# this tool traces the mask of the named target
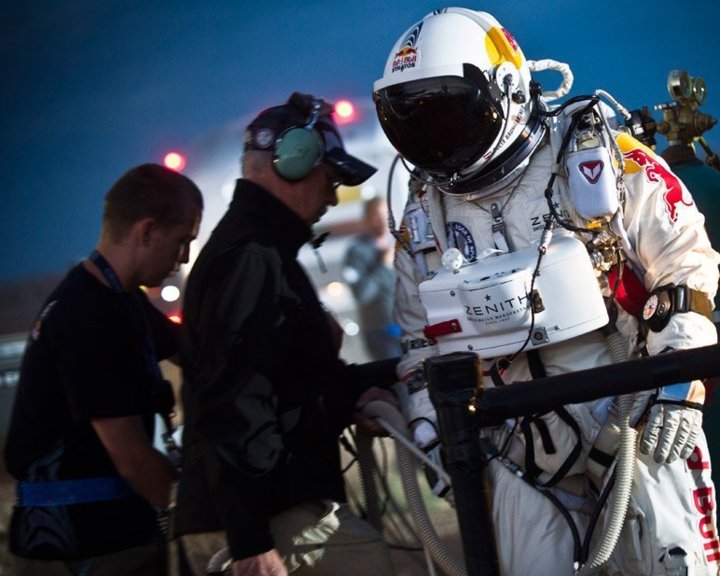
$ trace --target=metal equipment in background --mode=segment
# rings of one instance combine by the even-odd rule
[[[667,88],[672,101],[654,106],[655,111],[662,111],[662,120],[657,122],[647,106],[630,111],[625,123],[633,135],[642,142],[653,149],[657,148],[656,133],[663,135],[667,141],[667,147],[659,152],[675,173],[684,182],[706,219],[706,226],[713,245],[716,249],[720,248],[720,157],[713,152],[703,136],[718,122],[715,118],[698,110],[707,101],[708,89],[704,80],[699,77],[692,77],[686,70],[673,70],[668,75]],[[704,152],[705,158],[701,159],[697,154],[698,145]],[[715,300],[716,308],[720,308],[720,295]],[[717,325],[720,320],[720,314],[716,313],[714,320]]]
[[[668,73],[667,88],[672,101],[654,106],[655,111],[662,111],[662,120],[657,123],[648,107],[632,110],[625,123],[634,136],[651,148],[657,148],[656,133],[661,134],[667,141],[667,146],[658,153],[668,162],[673,171],[685,184],[706,220],[706,228],[714,249],[720,251],[720,158],[710,148],[703,136],[718,122],[714,117],[699,111],[708,98],[708,88],[703,78],[691,76],[686,70],[673,70]],[[707,394],[705,405],[704,428],[710,443],[711,458],[716,462],[720,461],[720,447],[712,440],[720,438],[720,392],[716,392],[719,374],[715,374],[706,382]],[[714,324],[720,329],[720,288],[715,298]],[[715,486],[720,485],[720,466],[716,466],[712,475]],[[705,156],[702,160],[698,155],[698,145],[703,151]]]

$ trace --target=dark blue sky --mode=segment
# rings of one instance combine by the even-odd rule
[[[255,1],[150,1],[79,0],[51,2],[1,0],[0,9],[0,68],[3,77],[0,93],[0,282],[61,271],[88,253],[97,239],[104,191],[130,166],[160,159],[170,148],[186,149],[226,123],[282,101],[295,89],[332,98],[370,94],[394,42],[414,22],[442,4],[437,2],[377,0]],[[513,33],[529,59],[551,58],[569,63],[575,75],[574,95],[605,88],[630,109],[669,101],[665,83],[669,69],[682,68],[706,79],[710,96],[702,110],[720,119],[720,34],[720,2],[705,0],[682,3],[672,0],[583,2],[575,0],[489,1],[451,4],[488,11]],[[720,125],[707,134],[711,147],[720,153]]]

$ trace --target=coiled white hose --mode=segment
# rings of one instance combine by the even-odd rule
[[[538,61],[530,60],[526,61],[531,72],[548,70],[560,72],[563,78],[557,89],[553,91],[543,91],[541,98],[547,102],[561,98],[569,93],[573,85],[574,77],[572,72],[568,64],[549,59],[536,60]]]
[[[605,563],[610,557],[616,545],[623,527],[629,504],[635,459],[636,430],[630,426],[630,415],[635,398],[633,394],[618,396],[618,424],[620,431],[620,441],[617,454],[616,475],[612,496],[607,513],[608,515],[607,527],[601,539],[593,543],[588,560],[576,574],[583,576],[591,574]],[[607,336],[608,344],[611,356],[616,363],[627,359],[627,343],[618,331]]]

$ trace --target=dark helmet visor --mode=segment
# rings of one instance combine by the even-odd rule
[[[375,92],[374,99],[381,126],[390,141],[400,155],[419,168],[431,174],[449,176],[470,166],[489,150],[502,128],[503,120],[495,103],[487,97],[487,92],[467,79],[454,76],[446,76],[423,79],[390,86]]]

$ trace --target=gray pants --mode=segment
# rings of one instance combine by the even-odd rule
[[[369,574],[376,576],[394,576],[389,549],[379,532],[368,523],[354,515],[346,504],[329,501],[320,501],[296,506],[272,518],[271,526],[277,549],[290,572],[296,576],[365,576]],[[205,576],[208,562],[213,555],[227,546],[224,531],[184,535],[180,537],[187,561],[191,568],[193,576]]]

